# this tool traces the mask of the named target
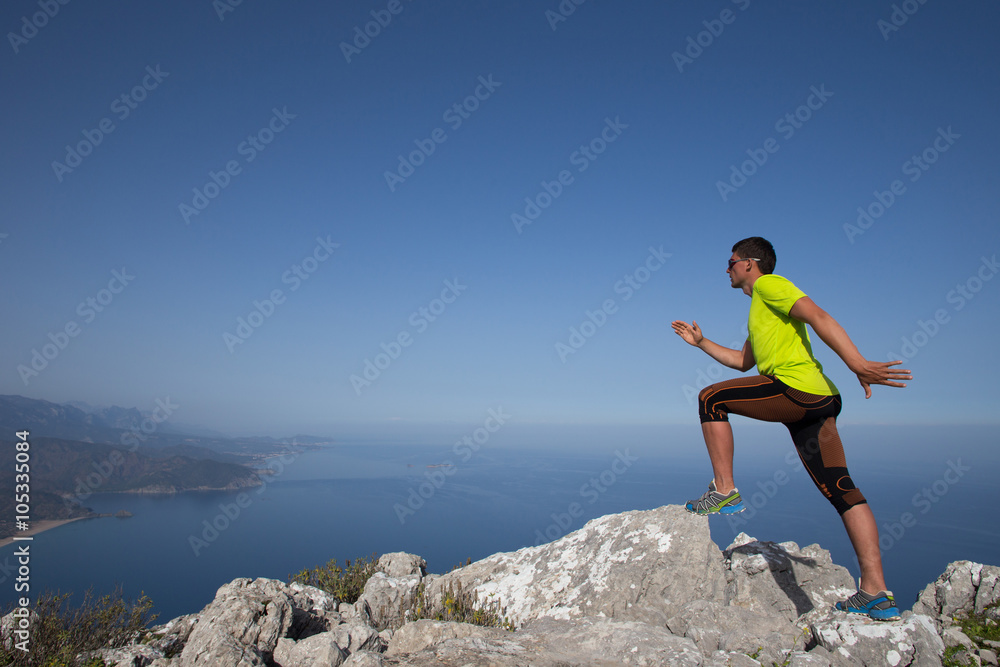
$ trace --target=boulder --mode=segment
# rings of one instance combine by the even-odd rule
[[[731,577],[726,596],[729,603],[765,615],[779,615],[791,622],[816,609],[824,611],[833,607],[837,601],[845,599],[856,591],[853,579],[847,569],[833,563],[830,552],[815,544],[800,549],[795,542],[762,542],[742,533],[723,552]]]
[[[365,619],[371,626],[379,629],[400,627],[410,618],[417,602],[417,596],[421,581],[421,574],[408,574],[395,577],[376,571],[367,582],[363,593],[358,600],[355,607],[360,617]]]
[[[916,667],[941,665],[945,646],[929,616],[904,612],[904,619],[892,622],[874,621],[866,616],[828,611],[826,617],[813,623],[810,627],[811,633],[817,643],[834,655],[834,664],[846,664],[895,667],[901,665]]]
[[[652,510],[627,512],[593,519],[582,528],[548,544],[494,555],[425,582],[429,600],[438,600],[447,587],[473,592],[482,605],[495,598],[505,605],[507,616],[518,626],[543,617],[562,619],[596,616],[639,621],[661,627],[690,600],[701,599],[725,603],[726,582],[720,550],[710,539],[707,519],[688,513],[681,506],[667,506]]]
[[[949,625],[952,617],[961,612],[983,613],[988,607],[1000,603],[1000,567],[985,565],[968,561],[957,561],[949,564],[935,582],[927,585],[919,595],[913,607],[914,613],[926,614],[935,620],[940,627]],[[995,610],[992,615],[995,620],[1000,620]]]
[[[326,667],[339,667],[348,657],[347,652],[337,643],[336,638],[331,632],[325,632],[307,637],[298,641],[288,638],[280,639],[273,653],[273,661],[282,667],[312,667],[316,665],[322,665]]]
[[[405,577],[411,575],[417,575],[420,577],[426,576],[426,561],[419,556],[403,552],[394,552],[381,555],[376,562],[376,569],[390,577],[399,578]]]
[[[344,619],[338,611],[338,602],[334,596],[318,588],[297,583],[288,584],[288,589],[291,596],[293,611],[293,617],[288,636],[294,639],[303,639],[319,633],[326,632],[340,624]]]
[[[280,639],[286,636],[293,622],[292,600],[287,584],[276,580],[260,579],[253,581],[244,578],[235,580],[219,589],[214,600],[202,611],[180,655],[179,666],[184,667],[208,666],[220,667],[268,664]]]

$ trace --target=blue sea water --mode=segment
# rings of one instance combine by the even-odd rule
[[[130,519],[106,518],[80,521],[37,535],[31,543],[31,594],[45,590],[71,591],[78,600],[89,586],[100,595],[120,583],[128,595],[149,594],[162,621],[203,608],[221,585],[237,577],[287,578],[292,573],[328,562],[403,550],[424,556],[430,572],[445,572],[470,560],[555,539],[604,514],[682,503],[702,493],[712,473],[698,433],[689,429],[652,441],[636,435],[609,442],[605,433],[580,448],[548,438],[534,446],[496,438],[475,451],[446,444],[345,444],[271,461],[275,473],[264,487],[239,493],[189,493],[160,497],[113,494],[93,495],[86,503],[98,512],[132,511]],[[908,608],[924,585],[934,580],[951,561],[964,559],[1000,565],[1000,522],[989,508],[1000,466],[995,428],[905,428],[841,427],[853,476],[868,498],[880,524],[886,577],[902,606]],[[708,518],[713,539],[723,549],[741,530],[759,539],[821,545],[857,577],[854,555],[836,512],[816,490],[792,452],[790,440],[779,425],[761,429],[737,426],[736,478],[749,508],[741,516]],[[14,601],[15,544],[0,550],[0,606]]]

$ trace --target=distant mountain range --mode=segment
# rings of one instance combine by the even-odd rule
[[[153,450],[163,450],[160,455],[180,455],[238,462],[246,462],[276,455],[291,449],[311,448],[333,444],[332,438],[303,435],[282,439],[267,437],[244,437],[230,438],[203,430],[197,432],[180,429],[168,419],[157,422],[155,413],[143,413],[135,408],[124,408],[116,406],[97,408],[82,402],[59,404],[17,395],[0,395],[0,438],[12,438],[17,431],[29,430],[31,435],[85,442],[112,444],[131,448],[136,445]],[[209,451],[199,453],[199,447]]]
[[[84,403],[61,404],[14,395],[0,395],[0,538],[14,534],[15,480],[14,455],[18,432],[29,431],[31,516],[32,521],[94,515],[84,506],[91,493],[173,493],[196,490],[233,490],[262,484],[257,471],[249,466],[289,451],[299,451],[333,444],[329,439],[302,435],[285,441],[268,437],[234,438],[212,435],[207,436],[175,431],[163,417],[158,421],[134,408],[108,407],[99,409]]]

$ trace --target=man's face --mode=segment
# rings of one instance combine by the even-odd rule
[[[726,268],[731,280],[731,286],[734,288],[742,288],[742,283],[749,273],[748,267],[749,261],[745,260],[733,262],[731,267]],[[740,260],[740,257],[735,252],[731,255],[730,260]]]

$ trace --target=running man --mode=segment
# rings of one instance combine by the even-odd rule
[[[752,297],[748,320],[749,337],[740,351],[723,347],[705,338],[696,322],[673,321],[671,326],[684,341],[703,350],[722,365],[744,372],[756,365],[759,375],[714,383],[699,392],[699,416],[714,475],[708,491],[698,499],[687,502],[686,509],[697,514],[732,514],[745,509],[733,478],[734,439],[727,415],[734,413],[758,420],[783,423],[789,430],[801,460],[818,488],[839,513],[858,558],[861,574],[858,592],[835,606],[840,610],[867,615],[879,621],[900,618],[892,593],[885,588],[876,522],[865,498],[850,477],[835,421],[842,407],[838,388],[822,373],[822,367],[813,354],[806,324],[833,350],[858,377],[867,399],[872,395],[871,384],[905,387],[901,380],[912,380],[909,370],[890,368],[903,362],[875,362],[864,358],[841,326],[790,281],[773,273],[776,259],[772,244],[760,237],[751,237],[735,243],[727,270],[733,287]]]

